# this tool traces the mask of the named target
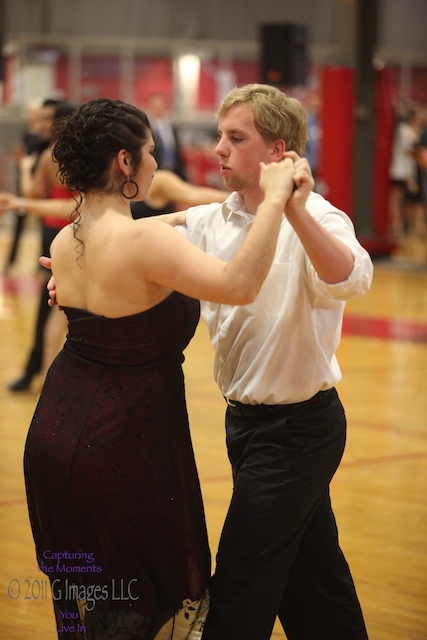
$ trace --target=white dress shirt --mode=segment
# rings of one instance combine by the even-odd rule
[[[245,306],[233,306],[202,302],[202,315],[207,325],[215,352],[214,376],[223,396],[248,404],[285,404],[299,402],[310,398],[319,391],[332,388],[342,377],[335,353],[340,340],[345,301],[368,290],[372,281],[373,266],[369,255],[356,239],[352,222],[348,217],[318,194],[311,193],[307,202],[307,209],[314,218],[331,233],[342,240],[354,254],[354,268],[348,279],[337,284],[329,284],[319,278],[293,228],[284,215],[282,223],[273,265],[255,301]],[[208,253],[227,261],[234,255],[248,233],[255,216],[246,211],[243,201],[237,193],[232,193],[223,204],[204,205],[188,209],[186,227],[180,227],[180,231],[194,244]]]

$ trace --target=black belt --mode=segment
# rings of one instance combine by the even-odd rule
[[[310,399],[296,403],[288,404],[278,404],[274,405],[260,404],[253,405],[241,403],[237,401],[225,398],[229,411],[236,416],[246,418],[254,418],[271,417],[291,413],[299,410],[316,399],[330,393],[332,389],[325,391],[320,391]]]

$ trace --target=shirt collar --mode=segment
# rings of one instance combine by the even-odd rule
[[[244,201],[238,192],[232,192],[227,198],[224,202],[222,206],[222,211],[225,222],[230,221],[233,216],[237,216],[244,219],[247,222],[252,222],[254,218],[254,215],[247,212],[246,206]]]

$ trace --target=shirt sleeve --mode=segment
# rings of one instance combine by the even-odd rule
[[[186,225],[180,225],[177,227],[178,231],[184,235],[191,243],[203,250],[206,251],[206,231],[209,226],[209,222],[219,206],[215,203],[211,205],[201,205],[188,208],[186,216]]]
[[[353,225],[349,217],[338,209],[334,208],[315,216],[318,222],[332,234],[349,247],[354,257],[354,265],[352,271],[347,279],[339,283],[331,284],[321,279],[306,254],[306,268],[310,286],[320,296],[332,299],[345,301],[367,292],[371,286],[373,274],[373,265],[369,253],[364,249],[356,238]]]

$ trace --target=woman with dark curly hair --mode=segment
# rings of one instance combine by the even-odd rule
[[[255,298],[271,266],[284,207],[293,187],[293,162],[289,159],[262,167],[260,185],[266,195],[246,240],[228,263],[210,256],[191,244],[171,226],[184,218],[181,214],[132,220],[129,201],[145,198],[157,166],[152,154],[154,147],[148,119],[138,109],[122,102],[102,99],[87,103],[56,126],[53,154],[66,187],[79,194],[72,222],[58,234],[51,246],[52,268],[55,278],[57,299],[68,319],[69,329],[66,344],[51,366],[28,434],[24,463],[29,510],[39,566],[50,578],[59,638],[70,640],[155,640],[199,638],[207,608],[206,591],[210,574],[210,560],[202,500],[189,431],[182,370],[183,351],[194,333],[199,317],[199,298],[231,305],[249,303]]]

